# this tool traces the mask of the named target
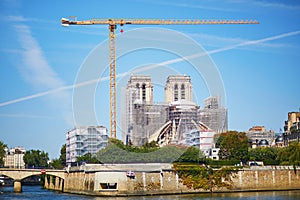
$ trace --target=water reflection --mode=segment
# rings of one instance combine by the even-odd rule
[[[70,194],[51,191],[42,189],[40,186],[23,186],[23,192],[19,194],[13,193],[13,187],[0,187],[0,199],[7,200],[16,199],[41,200],[51,200],[55,199],[62,200],[79,200],[83,199],[94,200],[102,200],[106,199],[111,200],[164,200],[222,200],[234,200],[238,199],[245,200],[293,200],[300,199],[300,190],[290,191],[281,191],[259,192],[253,192],[219,193],[215,193],[211,196],[210,194],[200,194],[178,195],[150,196],[124,197],[98,197],[79,195]]]

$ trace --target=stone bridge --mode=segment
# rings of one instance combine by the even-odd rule
[[[21,181],[26,178],[32,176],[37,175],[46,174],[58,177],[62,179],[65,179],[65,170],[61,170],[45,169],[23,169],[5,168],[0,168],[0,175],[4,175],[14,180],[14,191],[17,192],[22,192],[22,188]]]

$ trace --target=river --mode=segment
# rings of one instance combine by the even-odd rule
[[[39,186],[23,186],[23,192],[18,194],[13,192],[13,187],[0,187],[0,199],[3,200],[39,200],[82,200],[80,199],[89,200],[102,200],[106,199],[117,200],[136,200],[140,199],[147,200],[195,200],[199,199],[204,200],[234,200],[238,199],[243,200],[296,200],[300,199],[300,190],[294,191],[284,191],[262,192],[229,193],[221,194],[213,194],[213,196],[200,194],[194,195],[176,195],[156,196],[134,197],[114,197],[109,198],[105,197],[97,197],[78,195],[56,192],[43,189]]]

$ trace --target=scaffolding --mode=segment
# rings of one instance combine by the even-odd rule
[[[141,103],[135,103],[133,109],[133,115],[132,113],[133,118],[131,140],[132,144],[136,146],[140,146],[146,143],[151,135],[161,127],[165,124],[168,118],[167,113],[168,105],[164,103],[149,104]]]
[[[147,109],[146,107],[152,105],[153,99],[153,87],[152,82],[150,76],[142,75],[132,75],[129,80],[126,88],[125,109],[122,121],[125,121],[123,128],[123,139],[125,142],[125,144],[132,144],[138,146],[142,145],[143,143],[147,142],[147,135],[146,130],[144,130],[146,117],[144,116]]]
[[[169,104],[169,120],[173,122],[173,128],[175,132],[175,134],[173,137],[173,142],[177,143],[180,141],[184,140],[185,133],[189,132],[192,130],[199,129],[199,127],[197,123],[199,120],[199,105],[198,107],[195,103],[185,100],[179,100],[181,101],[176,101]]]
[[[220,97],[214,96],[213,96],[204,100],[204,108],[200,110],[200,121],[207,126],[212,130],[218,133],[226,132],[228,129],[228,122],[227,109],[222,107],[220,103]]]

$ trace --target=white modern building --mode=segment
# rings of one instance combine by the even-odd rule
[[[71,163],[76,162],[76,158],[80,156],[82,156],[88,153],[90,153],[94,156],[95,155],[102,149],[106,147],[108,143],[108,135],[106,127],[102,126],[84,126],[80,127],[77,127],[72,130],[67,132],[66,135],[66,161],[68,164]]]
[[[9,149],[7,147],[5,150],[4,163],[4,167],[15,168],[25,168],[25,163],[23,159],[25,152],[26,152],[24,148],[22,147],[17,147]]]
[[[208,130],[206,131],[202,130],[202,131],[195,129],[185,133],[185,140],[180,143],[181,144],[187,146],[193,146],[200,149],[207,158],[210,158],[214,160],[219,160],[219,156],[218,154],[220,149],[218,148],[214,148],[215,145],[214,140],[215,132]]]

